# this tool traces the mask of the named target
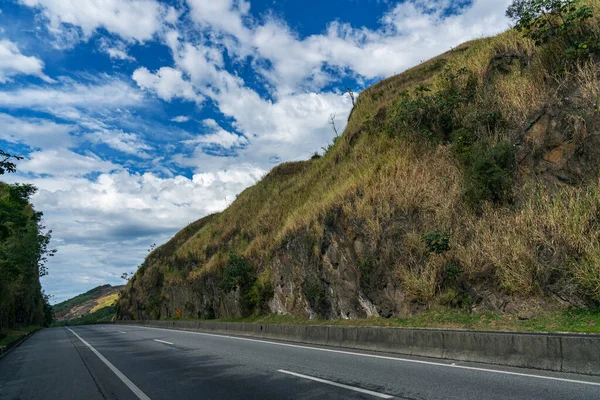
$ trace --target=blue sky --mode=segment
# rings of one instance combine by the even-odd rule
[[[224,209],[240,191],[254,183],[279,162],[306,159],[333,138],[328,118],[333,114],[342,128],[352,105],[343,92],[347,86],[358,92],[376,81],[402,71],[470,39],[491,35],[509,28],[503,13],[510,0],[409,0],[401,2],[379,0],[173,0],[3,0],[0,8],[0,149],[25,156],[18,165],[19,173],[4,177],[9,182],[31,182],[40,189],[32,200],[53,232],[52,246],[59,252],[48,264],[50,275],[41,280],[46,291],[60,301],[103,283],[121,284],[121,273],[135,271],[152,243],[161,244],[185,225],[210,213]]]

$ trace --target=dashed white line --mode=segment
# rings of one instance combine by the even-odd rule
[[[173,343],[157,339],[154,339],[154,341],[165,344],[172,345],[173,345]]]
[[[66,328],[72,333],[85,345],[93,352],[94,352],[104,364],[108,366],[108,367],[140,400],[152,400],[140,389],[119,370],[109,361],[90,344],[81,337],[75,332],[69,328]]]
[[[218,334],[170,329],[136,326],[136,328],[159,330],[184,334],[192,334],[206,336],[261,343],[271,345],[334,353],[363,357],[389,360],[403,362],[461,369],[482,372],[525,377],[530,378],[582,384],[596,386],[600,386],[600,383],[596,382],[578,380],[548,376],[523,373],[485,368],[457,365],[453,365],[446,363],[436,362],[379,355],[332,349],[322,348],[271,341]]]
[[[119,330],[116,331],[123,334],[126,334],[127,332]]]
[[[394,397],[389,395],[360,388],[339,383],[322,379],[289,371],[285,370],[278,370],[278,372],[309,380],[315,381],[333,386],[342,388],[381,398],[387,399],[391,399]]]

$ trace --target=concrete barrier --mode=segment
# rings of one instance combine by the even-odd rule
[[[592,375],[600,375],[600,334],[561,334],[430,329],[307,325],[265,324],[209,321],[161,321],[114,321],[119,324],[132,324],[169,329],[190,330],[277,340],[343,348],[464,361],[479,362],[501,365]]]

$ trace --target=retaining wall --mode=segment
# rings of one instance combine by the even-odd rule
[[[567,334],[479,331],[432,329],[339,326],[268,324],[203,321],[163,321],[117,321],[118,324],[131,324],[170,329],[210,332],[327,346],[392,353],[397,354],[486,363],[592,375],[600,375],[600,335],[592,334]]]

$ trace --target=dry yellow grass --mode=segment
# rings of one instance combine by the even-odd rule
[[[101,298],[97,300],[97,305],[90,310],[89,313],[92,313],[106,307],[113,306],[118,299],[119,295],[120,294],[116,293]]]

